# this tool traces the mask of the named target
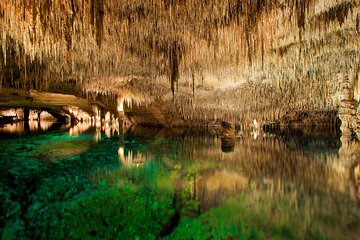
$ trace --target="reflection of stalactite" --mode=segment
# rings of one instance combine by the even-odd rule
[[[125,166],[130,166],[134,165],[137,167],[144,163],[146,160],[146,154],[143,155],[142,153],[138,152],[134,152],[131,150],[129,150],[125,152],[125,148],[123,147],[119,147],[118,152],[120,162]]]
[[[341,139],[341,147],[339,150],[339,157],[342,164],[348,169],[350,188],[351,194],[354,199],[356,199],[358,205],[360,206],[360,184],[359,180],[360,174],[359,169],[360,171],[360,163],[359,159],[360,155],[359,156],[360,150],[360,145],[359,141],[357,141],[348,136],[342,136]]]
[[[360,162],[358,161],[359,162],[355,162],[350,168],[350,181],[352,185],[352,189],[354,196],[356,199],[358,205],[360,208]]]

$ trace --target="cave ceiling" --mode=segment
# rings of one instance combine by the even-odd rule
[[[337,107],[336,96],[341,78],[356,78],[359,67],[359,0],[353,0],[196,0],[37,0],[25,1],[1,0],[0,5],[0,54],[1,86],[27,90],[70,92],[89,98],[99,95],[109,96],[115,103],[119,97],[128,98],[139,104],[150,104],[155,101],[169,101],[172,108],[179,109],[182,116],[187,112],[216,115],[216,108],[230,112],[243,111],[258,111],[276,114],[279,108],[286,105],[290,109]]]

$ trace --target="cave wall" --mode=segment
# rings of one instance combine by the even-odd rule
[[[219,1],[174,0],[168,1],[112,0],[73,0],[19,1],[3,0],[0,4],[0,43],[0,82],[2,87],[45,90],[54,89],[63,83],[78,87],[77,93],[92,99],[100,94],[107,96],[115,103],[118,97],[130,97],[136,103],[131,113],[136,115],[137,106],[159,105],[163,113],[159,121],[201,122],[221,119],[250,122],[254,117],[264,122],[273,122],[283,118],[290,112],[328,110],[337,110],[342,99],[340,85],[344,78],[355,84],[359,76],[359,14],[360,4],[358,0],[235,0]],[[141,115],[136,121],[142,122]]]

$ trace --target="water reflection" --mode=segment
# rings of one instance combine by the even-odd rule
[[[100,142],[101,138],[101,134],[104,133],[105,137],[109,138],[115,135],[124,134],[130,129],[123,127],[120,128],[119,124],[117,120],[113,120],[97,127],[95,121],[80,121],[75,124],[71,124],[71,122],[63,123],[59,123],[55,125],[60,129],[68,131],[69,135],[73,137],[86,133],[89,131],[93,131],[95,132],[95,139]],[[0,125],[0,133],[9,134],[24,134],[30,132],[37,132],[39,131],[44,132],[49,130],[57,123],[53,120],[57,120],[49,117],[50,116],[47,112],[43,111],[40,115],[42,119],[38,120],[38,114],[33,113],[31,118],[28,122],[20,121],[8,124]]]
[[[352,198],[357,200],[359,206],[360,208],[360,143],[353,139],[342,135],[341,140],[342,145],[339,151],[339,157],[338,164],[340,169],[340,166],[348,180],[351,184],[350,189],[350,193]]]
[[[226,169],[208,169],[210,170],[203,171],[200,175],[196,180],[194,184],[196,187],[196,194],[195,198],[199,200],[202,209],[206,210],[219,205],[229,198],[229,197],[234,196],[247,186],[249,182],[249,178],[240,173],[236,172]]]
[[[50,129],[54,123],[53,121],[43,121],[31,120],[27,123],[29,124],[29,128],[31,132],[39,131],[46,131]]]
[[[59,134],[39,136],[34,134],[25,140],[12,139],[14,149],[0,151],[6,160],[11,153],[23,156],[22,160],[32,159],[44,163],[56,163],[48,168],[55,171],[60,159],[64,169],[77,169],[78,173],[86,173],[86,179],[90,179],[92,183],[103,183],[102,187],[122,187],[130,184],[135,189],[145,182],[146,188],[161,191],[168,188],[174,195],[177,211],[197,217],[199,213],[210,211],[217,207],[228,206],[228,211],[224,213],[225,218],[234,221],[240,215],[246,218],[252,214],[259,214],[268,225],[280,223],[285,226],[294,227],[297,233],[301,232],[314,225],[324,228],[329,235],[340,233],[349,236],[357,236],[360,230],[359,194],[360,170],[359,142],[335,136],[272,134],[259,132],[256,138],[249,132],[243,131],[232,139],[233,148],[231,152],[223,152],[223,140],[219,135],[201,131],[182,129],[131,129],[119,128],[110,124],[97,128],[88,124],[80,123],[74,126],[66,126],[66,132]],[[243,215],[247,211],[249,215]]]
[[[102,130],[105,134],[106,137],[109,138],[112,136],[117,134],[118,136],[120,133],[120,128],[118,123],[117,121],[111,124],[107,123],[103,126],[102,125]]]
[[[86,132],[92,127],[91,123],[87,122],[80,122],[73,126],[72,127],[69,123],[69,135],[72,136],[77,136]]]
[[[253,132],[248,133],[243,131],[228,143],[224,144],[224,140],[215,134],[191,132],[176,130],[152,129],[136,129],[120,128],[114,123],[107,123],[100,128],[96,128],[88,122],[80,122],[74,126],[66,125],[69,135],[73,137],[89,132],[93,134],[96,142],[100,142],[104,139],[122,135],[123,140],[118,145],[116,155],[123,166],[139,166],[146,162],[151,156],[155,156],[170,169],[176,164],[189,164],[190,168],[195,163],[205,166],[213,166],[205,168],[200,168],[195,182],[190,183],[196,187],[197,198],[204,209],[215,206],[239,192],[247,184],[253,183],[260,184],[266,182],[278,187],[280,181],[283,186],[296,186],[297,191],[307,192],[318,191],[349,196],[352,200],[360,202],[359,186],[360,178],[360,152],[359,143],[348,138],[326,137],[302,136],[286,136],[259,132],[255,138]],[[1,133],[25,133],[24,121],[5,125],[0,129]],[[40,121],[28,121],[30,131],[46,131],[52,126],[54,122]],[[122,142],[133,136],[147,146],[143,151]],[[231,149],[225,151],[224,146]]]
[[[119,135],[122,129],[119,128],[119,125],[117,121],[110,122],[106,122],[103,126],[97,124],[93,121],[84,121],[82,122],[78,122],[77,124],[73,125],[72,126],[69,122],[67,125],[68,130],[70,136],[77,136],[81,134],[83,134],[89,131],[90,130],[94,130],[95,137],[94,137],[97,142],[101,141],[103,132],[106,138],[110,138],[115,135]]]
[[[163,137],[169,137],[175,142],[179,143],[180,149],[175,149],[163,142],[149,142],[146,153],[161,154],[161,161],[169,167],[179,164],[187,164],[204,166],[199,169],[196,177],[189,179],[183,179],[185,186],[195,186],[196,197],[204,210],[218,205],[227,199],[243,191],[248,186],[268,186],[271,191],[290,189],[290,192],[294,191],[309,194],[317,193],[334,196],[346,196],[359,203],[358,169],[359,149],[359,142],[347,143],[343,138],[341,143],[337,136],[329,136],[323,137],[307,135],[294,136],[259,133],[255,139],[252,133],[243,133],[241,137],[236,138],[232,151],[223,152],[224,144],[223,140],[216,135],[206,134],[185,134],[181,133],[177,135],[157,132],[152,136]],[[118,152],[122,162],[131,162],[135,158],[132,153],[128,155],[129,159],[124,155],[125,147],[120,147]],[[140,131],[140,135],[144,136],[145,131]]]
[[[24,122],[16,122],[18,123],[6,124],[0,127],[0,132],[3,133],[14,134],[18,133],[19,134],[23,134],[25,130],[24,127]]]
[[[224,152],[224,140],[216,134],[179,132],[153,131],[138,130],[134,132],[147,147],[140,153],[128,145],[122,146],[118,149],[119,158],[123,165],[134,165],[134,159],[150,154],[158,156],[158,160],[170,169],[178,173],[178,177],[174,182],[174,187],[180,194],[183,207],[192,206],[192,213],[205,212],[226,203],[230,199],[236,199],[231,207],[236,209],[245,201],[250,212],[260,212],[267,218],[271,219],[275,218],[287,226],[292,227],[297,226],[300,233],[312,225],[318,226],[323,225],[328,236],[337,236],[341,233],[347,236],[353,236],[360,232],[358,227],[349,228],[344,222],[350,222],[356,225],[360,220],[359,176],[360,168],[359,142],[349,140],[330,135],[311,134],[293,135],[258,132],[255,138],[253,132],[243,132],[235,137],[233,150]],[[322,219],[326,215],[330,222],[335,222],[336,228]],[[293,219],[302,219],[301,223],[295,223]],[[231,209],[226,218],[233,217]],[[194,205],[192,201],[197,201],[199,205]]]
[[[309,192],[316,191],[350,195],[353,188],[353,184],[350,180],[350,169],[353,164],[349,158],[349,149],[345,150],[345,155],[337,153],[336,148],[331,148],[331,145],[318,150],[316,145],[319,140],[310,138],[306,140],[296,138],[283,140],[277,137],[270,137],[258,136],[257,140],[247,137],[248,138],[237,139],[234,151],[225,154],[218,150],[223,148],[222,143],[215,138],[207,137],[204,139],[198,139],[190,137],[186,137],[182,142],[183,148],[187,149],[191,149],[189,155],[193,161],[200,161],[204,166],[208,161],[215,162],[216,167],[208,169],[200,173],[200,177],[197,178],[197,192],[202,194],[196,197],[206,206],[214,206],[223,199],[235,194],[237,190],[244,185],[237,184],[237,179],[252,179],[252,182],[267,182],[272,181],[273,186],[281,182],[282,185],[289,186],[295,185],[298,190]],[[359,158],[359,151],[355,151],[351,156],[354,160]],[[297,140],[304,140],[309,147],[302,149],[302,142]],[[219,181],[215,184],[213,179],[222,179],[227,180]],[[233,186],[228,184],[229,180],[233,182]],[[327,145],[326,141],[319,145]],[[352,200],[356,200],[356,196],[352,196]],[[343,146],[338,152],[343,152]],[[209,199],[212,199],[213,203],[209,203]],[[231,192],[228,186],[232,186]],[[213,199],[217,197],[222,199]]]
[[[125,148],[123,147],[119,147],[118,152],[120,162],[125,166],[134,166],[138,167],[143,164],[148,157],[146,155],[148,154],[144,154],[140,152],[136,152],[131,150],[128,150],[125,154]]]
[[[23,122],[23,121],[7,124],[0,126],[0,133],[9,134],[25,134],[23,133],[30,131],[28,132],[46,131],[50,129],[54,124],[56,122],[43,120],[42,121],[34,120],[30,120],[27,122]]]

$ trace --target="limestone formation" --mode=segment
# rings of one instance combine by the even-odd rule
[[[359,0],[258,0],[252,1],[226,0],[203,1],[187,0],[178,1],[106,0],[23,1],[3,0],[0,4],[0,88],[21,89],[29,93],[34,90],[73,94],[116,109],[117,99],[130,99],[134,108],[129,114],[136,124],[159,125],[165,126],[194,124],[203,125],[219,119],[244,124],[255,119],[260,123],[267,122],[274,123],[283,118],[285,113],[323,111],[336,111],[339,106],[339,82],[331,76],[341,73],[349,74],[360,65],[359,34],[359,19],[360,5]],[[161,109],[153,108],[146,112],[150,117],[144,117],[143,110],[149,106],[161,105]],[[22,105],[28,105],[34,100],[30,97],[22,100]]]
[[[341,87],[342,99],[340,103],[339,110],[339,117],[341,120],[341,127],[342,135],[348,137],[356,136],[359,137],[358,133],[359,125],[359,119],[358,115],[359,103],[358,101],[354,99],[355,85],[353,80],[347,76],[338,75],[341,81]]]

